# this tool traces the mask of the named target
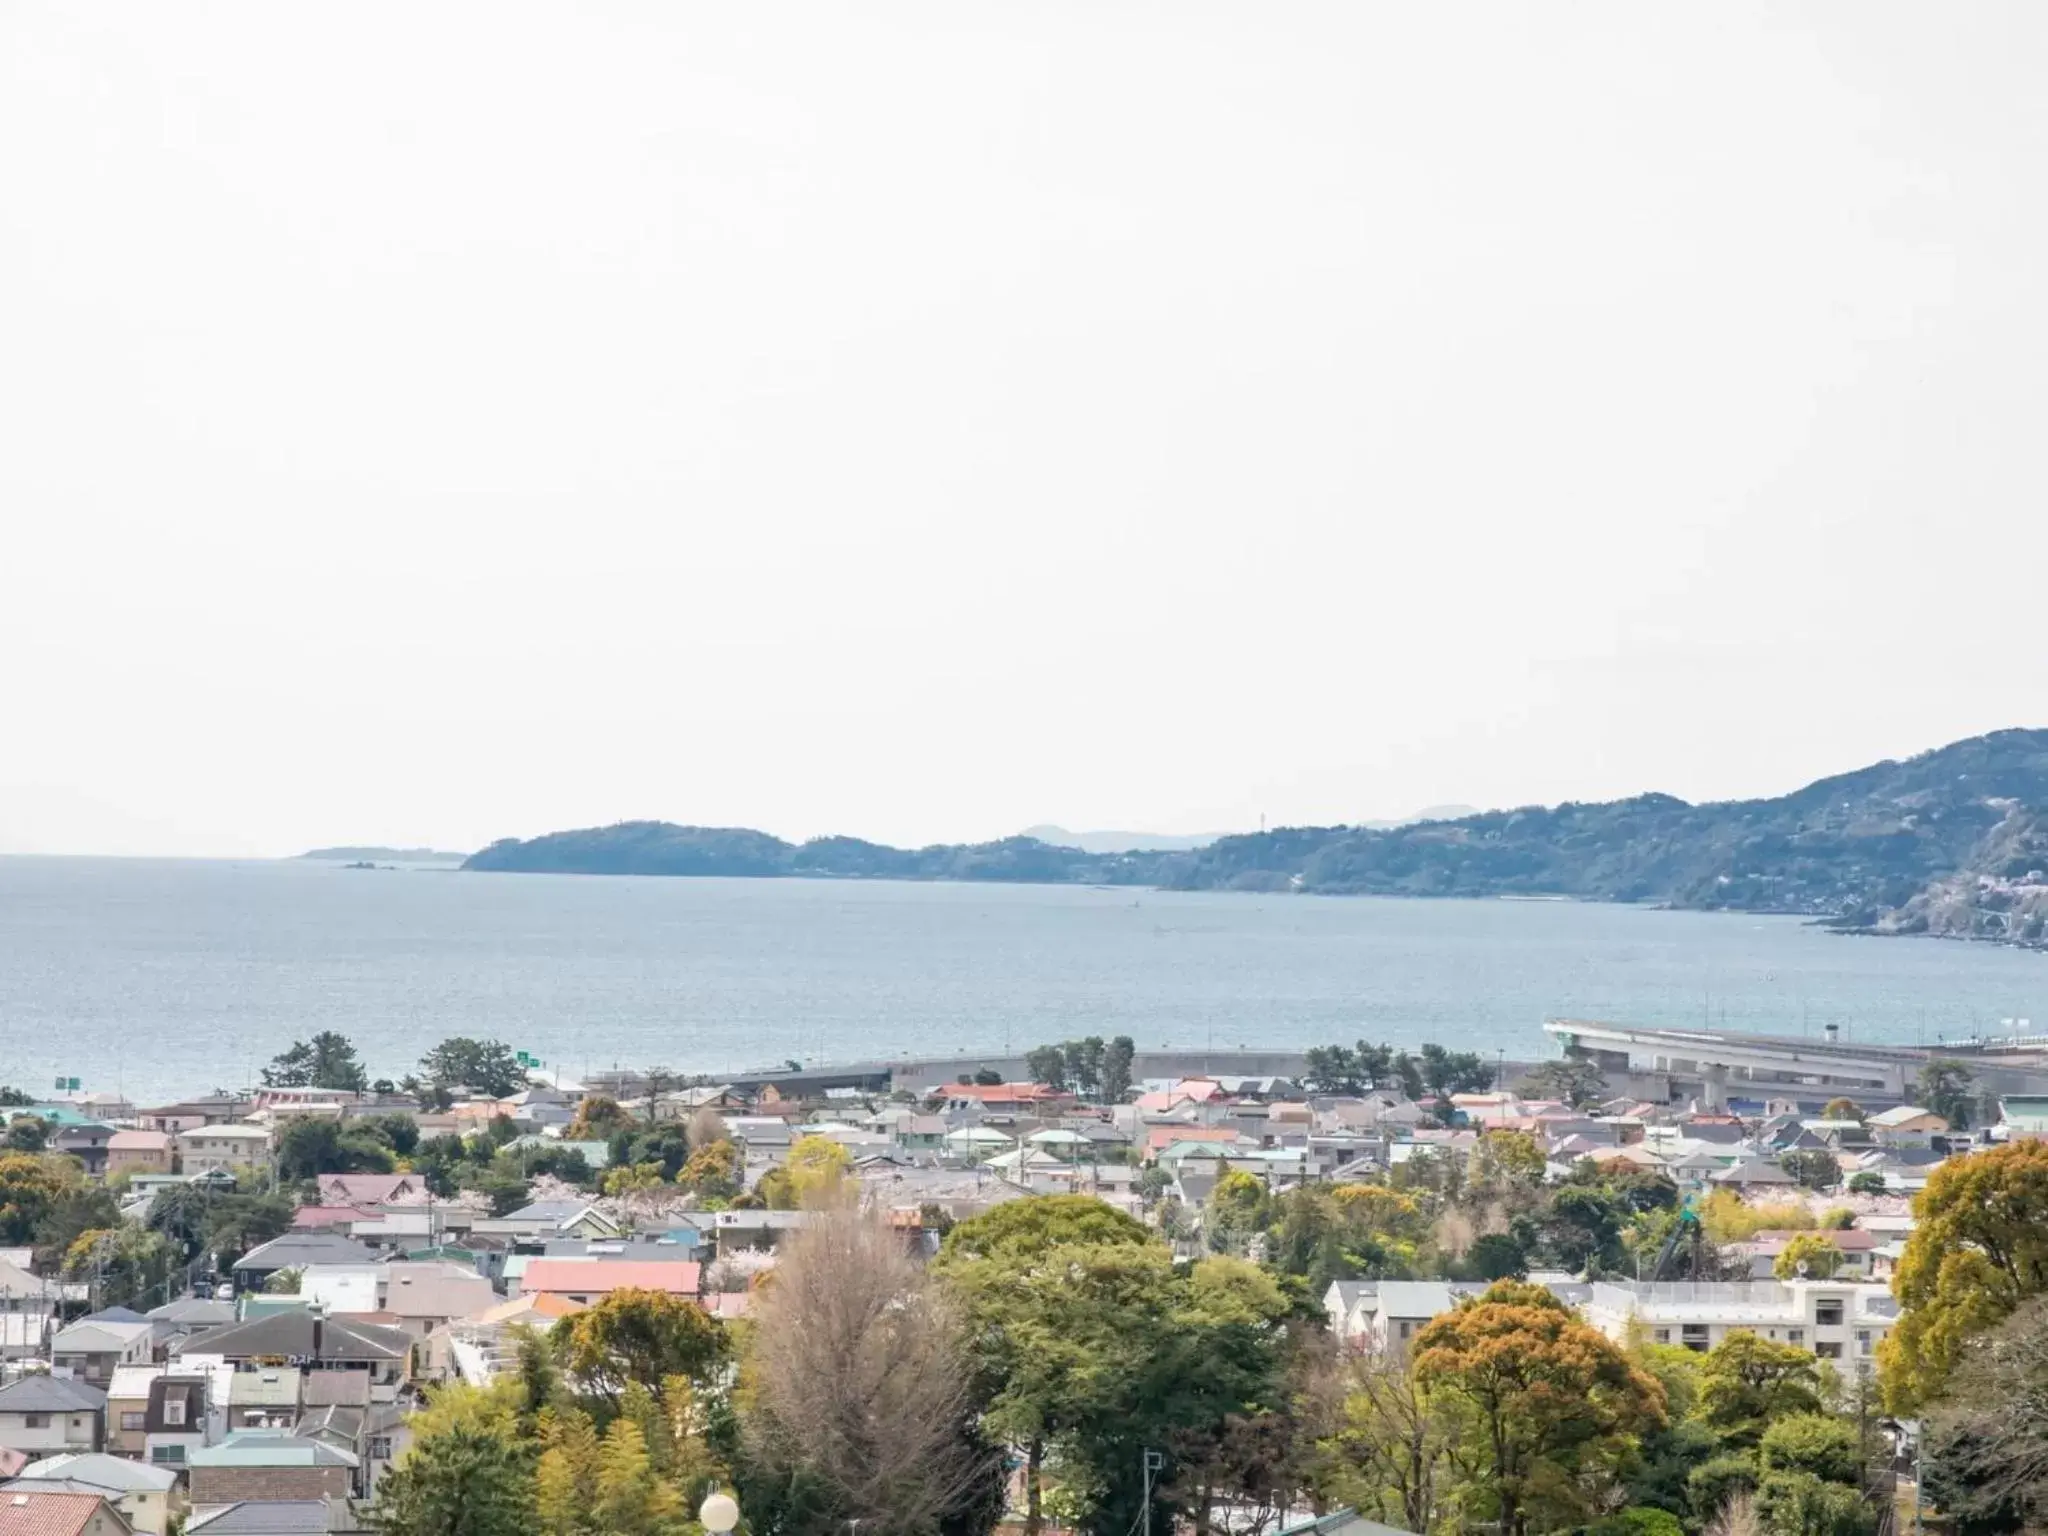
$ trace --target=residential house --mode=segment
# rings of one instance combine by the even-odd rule
[[[107,1390],[105,1449],[126,1457],[143,1457],[146,1453],[145,1434],[148,1403],[153,1382],[165,1373],[165,1367],[152,1364],[129,1364],[115,1368]]]
[[[1733,1164],[1708,1176],[1707,1182],[1713,1186],[1746,1192],[1796,1187],[1798,1181],[1774,1162],[1754,1159]]]
[[[1811,1349],[1815,1355],[1862,1375],[1874,1371],[1876,1348],[1897,1321],[1897,1304],[1884,1286],[1850,1281],[1799,1280],[1784,1282],[1758,1280],[1728,1283],[1688,1282],[1669,1283],[1595,1282],[1585,1312],[1586,1320],[1614,1339],[1625,1339],[1634,1325],[1644,1329],[1653,1343],[1680,1345],[1699,1352],[1708,1351],[1732,1333],[1746,1331],[1774,1341]]]
[[[500,1300],[491,1283],[477,1272],[446,1263],[394,1263],[386,1266],[380,1311],[396,1319],[395,1326],[418,1340],[456,1319],[469,1317],[490,1307]]]
[[[333,1232],[289,1232],[246,1253],[234,1267],[235,1284],[245,1289],[260,1290],[270,1276],[286,1269],[302,1271],[316,1265],[369,1265],[375,1262],[376,1254],[364,1245]]]
[[[116,1132],[113,1127],[97,1122],[86,1122],[77,1125],[58,1127],[48,1138],[47,1144],[51,1150],[77,1159],[88,1176],[99,1177],[107,1172],[108,1146]]]
[[[370,1531],[365,1518],[346,1500],[294,1499],[290,1500],[247,1500],[212,1507],[195,1515],[185,1528],[186,1536],[278,1536],[323,1536]]]
[[[1369,1336],[1377,1298],[1377,1281],[1341,1280],[1332,1282],[1324,1294],[1323,1301],[1332,1337],[1355,1348],[1362,1347],[1360,1342]]]
[[[381,1311],[382,1266],[375,1264],[320,1264],[307,1267],[299,1273],[298,1295],[314,1308],[328,1315],[365,1317]]]
[[[229,1380],[226,1411],[226,1426],[229,1433],[244,1429],[292,1429],[299,1417],[302,1373],[297,1367],[261,1366],[256,1369],[235,1371]]]
[[[135,1118],[140,1127],[176,1135],[191,1129],[237,1121],[252,1108],[252,1100],[232,1095],[213,1095],[138,1111]]]
[[[588,1306],[617,1290],[633,1289],[656,1290],[695,1300],[701,1292],[701,1267],[696,1262],[612,1261],[588,1258],[543,1258],[530,1261],[520,1279],[521,1294],[553,1295]]]
[[[146,1364],[153,1358],[155,1330],[146,1319],[134,1321],[88,1319],[74,1323],[56,1333],[51,1344],[54,1374],[81,1380],[104,1392],[119,1365]]]
[[[205,1446],[213,1438],[209,1421],[206,1377],[194,1374],[164,1375],[152,1380],[144,1425],[144,1455],[151,1465],[174,1468],[185,1466],[192,1452]]]
[[[66,1453],[41,1459],[24,1467],[17,1481],[0,1488],[0,1499],[13,1492],[32,1491],[92,1493],[112,1503],[133,1530],[146,1536],[167,1536],[173,1519],[183,1512],[185,1504],[174,1472],[115,1455],[100,1453]]]
[[[104,1448],[106,1393],[84,1382],[41,1372],[20,1377],[0,1387],[0,1446],[34,1456],[64,1451],[96,1452]]]
[[[176,1140],[181,1171],[195,1176],[216,1173],[234,1175],[266,1165],[270,1150],[270,1132],[266,1127],[250,1124],[219,1124],[192,1128],[177,1133]]]
[[[251,1500],[340,1499],[358,1493],[359,1460],[354,1454],[322,1441],[275,1430],[242,1430],[231,1433],[219,1444],[194,1450],[187,1461],[190,1496],[194,1505],[228,1503]]]
[[[184,1297],[151,1310],[146,1316],[153,1326],[156,1346],[160,1349],[170,1348],[191,1334],[235,1321],[237,1314],[234,1303],[194,1297]]]
[[[411,1173],[388,1174],[328,1174],[319,1176],[315,1182],[321,1204],[370,1208],[388,1205],[423,1202],[430,1197],[422,1176]]]
[[[131,1528],[115,1507],[98,1493],[65,1491],[57,1492],[40,1490],[10,1491],[0,1498],[0,1536],[129,1536]]]
[[[720,1255],[739,1249],[765,1249],[775,1247],[790,1232],[806,1224],[810,1219],[811,1212],[799,1210],[746,1209],[721,1211],[714,1214],[713,1236]]]
[[[2001,1139],[2048,1139],[2048,1095],[2006,1095],[2000,1098],[2001,1121],[1993,1134],[2001,1134]]]
[[[9,1259],[0,1259],[0,1360],[14,1361],[46,1358],[60,1302],[66,1299],[67,1287],[30,1273],[26,1266],[29,1257],[24,1253],[21,1264]]]
[[[513,1242],[538,1244],[562,1237],[594,1238],[619,1236],[621,1231],[618,1223],[586,1200],[564,1199],[537,1201],[498,1218],[480,1218],[473,1223],[471,1230],[479,1235],[504,1237]]]
[[[304,1367],[309,1378],[328,1371],[361,1372],[368,1376],[371,1400],[391,1400],[408,1374],[412,1341],[409,1335],[397,1329],[296,1308],[194,1335],[185,1342],[185,1356],[217,1357],[244,1370],[266,1361],[283,1358]]]
[[[1933,1136],[1946,1135],[1952,1130],[1947,1119],[1921,1106],[1902,1105],[1870,1115],[1866,1124],[1880,1146],[1925,1145]]]
[[[1851,1228],[1806,1233],[1783,1230],[1759,1231],[1750,1241],[1731,1245],[1730,1252],[1749,1258],[1753,1277],[1760,1279],[1773,1279],[1776,1261],[1796,1236],[1817,1236],[1826,1240],[1842,1254],[1838,1276],[1843,1279],[1866,1280],[1872,1278],[1871,1261],[1882,1240],[1876,1234],[1866,1230]]]
[[[169,1134],[158,1130],[126,1129],[115,1132],[107,1142],[106,1174],[111,1178],[124,1174],[170,1173],[175,1171],[175,1143]]]

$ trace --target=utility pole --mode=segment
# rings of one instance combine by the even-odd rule
[[[1152,1536],[1153,1499],[1152,1495],[1154,1474],[1163,1470],[1165,1459],[1163,1453],[1148,1449],[1140,1452],[1143,1478],[1143,1500],[1142,1504],[1143,1536]]]

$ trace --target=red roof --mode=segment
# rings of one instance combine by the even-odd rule
[[[87,1524],[103,1503],[98,1494],[43,1492],[9,1493],[0,1500],[0,1536],[73,1536]]]
[[[575,1296],[603,1294],[622,1289],[656,1290],[693,1298],[700,1293],[700,1265],[685,1261],[601,1260],[571,1258],[541,1259],[529,1261],[520,1280],[521,1293],[548,1292]]]
[[[1038,1083],[1005,1083],[1001,1084],[957,1084],[947,1085],[935,1091],[947,1097],[976,1099],[985,1102],[1026,1102],[1067,1097],[1063,1092]]]

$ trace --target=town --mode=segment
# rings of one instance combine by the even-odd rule
[[[445,1040],[403,1081],[370,1080],[348,1039],[323,1033],[280,1054],[250,1090],[140,1106],[67,1079],[46,1099],[9,1087],[0,1179],[0,1536],[259,1536],[383,1532],[980,1531],[1354,1536],[1472,1530],[1878,1536],[1902,1520],[2017,1529],[2041,1509],[2043,1427],[2013,1407],[2042,1384],[2048,1341],[2048,1096],[2023,1092],[2029,1061],[1552,1022],[1561,1056],[1521,1067],[1435,1046],[1325,1045],[1284,1073],[1140,1075],[1154,1062],[1125,1037],[1045,1043],[1005,1070],[802,1072],[720,1083],[652,1069],[566,1080],[496,1041]]]

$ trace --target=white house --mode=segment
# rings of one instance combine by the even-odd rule
[[[218,1173],[236,1174],[266,1164],[270,1148],[270,1132],[266,1127],[249,1124],[220,1124],[193,1128],[178,1133],[175,1138],[182,1171],[191,1176]]]
[[[1863,1375],[1874,1369],[1876,1346],[1897,1322],[1897,1304],[1883,1285],[1849,1281],[1796,1280],[1791,1282],[1667,1283],[1596,1282],[1583,1314],[1588,1322],[1616,1340],[1626,1338],[1632,1324],[1640,1324],[1653,1342],[1676,1344],[1704,1353],[1734,1332],[1747,1331],[1777,1342],[1811,1348],[1815,1355]]]
[[[58,1452],[99,1452],[104,1442],[105,1394],[86,1383],[37,1372],[17,1378],[0,1389],[0,1447],[33,1455],[45,1455]]]

